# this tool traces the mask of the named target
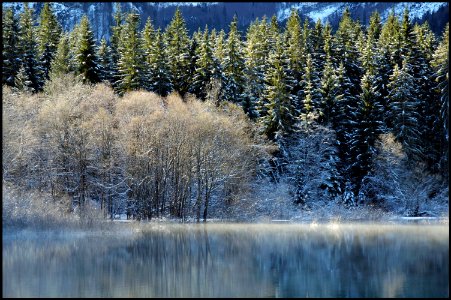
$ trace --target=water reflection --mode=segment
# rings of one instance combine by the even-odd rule
[[[208,224],[204,225],[153,225],[137,233],[117,233],[108,235],[99,233],[81,234],[34,234],[33,236],[4,234],[3,243],[3,297],[241,297],[447,297],[449,293],[449,229],[447,225],[272,225],[224,225]]]

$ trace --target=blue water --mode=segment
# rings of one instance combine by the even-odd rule
[[[449,297],[449,225],[315,224],[308,225],[272,224],[267,225],[233,224],[149,225],[140,227],[122,223],[121,228],[113,228],[110,232],[100,231],[87,232],[79,231],[23,231],[3,230],[3,297]]]

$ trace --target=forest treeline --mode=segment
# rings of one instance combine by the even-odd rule
[[[189,35],[179,9],[166,29],[155,28],[149,18],[140,32],[140,14],[121,12],[119,3],[115,13],[110,40],[95,41],[87,16],[70,32],[63,32],[49,3],[45,4],[38,19],[34,19],[32,9],[25,3],[23,12],[17,17],[10,8],[3,12],[3,84],[12,87],[7,90],[15,96],[37,93],[35,97],[45,97],[51,105],[34,108],[37,116],[46,115],[49,119],[43,128],[57,122],[60,154],[30,162],[52,191],[68,193],[82,203],[85,196],[101,200],[126,195],[142,217],[150,217],[169,208],[172,215],[183,216],[184,203],[193,197],[200,213],[200,200],[207,205],[216,180],[221,181],[221,187],[230,194],[240,181],[232,181],[255,169],[247,166],[254,160],[237,158],[247,153],[246,146],[251,144],[241,130],[254,126],[280,147],[270,167],[283,171],[277,163],[284,155],[284,145],[298,132],[309,132],[320,126],[329,128],[335,133],[334,148],[326,156],[330,173],[322,185],[332,195],[342,195],[344,203],[355,203],[365,179],[372,172],[377,140],[380,134],[392,133],[413,165],[420,164],[429,172],[448,178],[448,124],[449,106],[448,83],[448,24],[440,37],[435,36],[427,23],[412,24],[407,8],[401,18],[392,12],[383,24],[377,11],[372,14],[368,28],[352,19],[348,8],[344,11],[337,30],[333,32],[330,24],[319,21],[312,27],[293,10],[283,29],[275,17],[255,19],[244,34],[238,31],[236,17],[231,21],[229,32],[204,29]],[[100,126],[98,155],[110,162],[114,153],[103,148],[111,143],[108,130],[124,131],[130,126],[134,128],[122,137],[124,151],[116,163],[93,167],[96,171],[92,174],[82,152],[74,149],[91,145],[83,130],[89,131],[96,126]],[[231,103],[240,106],[252,125],[241,127],[240,122],[223,120],[219,109],[213,120],[203,120],[200,112],[193,117],[192,110],[201,110],[202,104],[186,99],[197,98],[217,108]],[[80,82],[90,85],[103,82],[116,92],[108,98],[120,102],[112,109],[102,102],[101,84],[94,87],[81,86],[73,92],[79,96],[51,96],[52,86],[62,78],[68,79],[67,91]],[[207,148],[215,159],[213,175],[201,175],[210,168],[196,165],[196,160],[209,165],[209,154],[202,154]],[[174,130],[179,122],[197,122],[198,118],[200,123],[214,128],[194,129],[180,124],[180,132]],[[133,165],[127,176],[114,176],[117,163],[124,166]],[[16,173],[7,168],[15,160],[8,160],[3,169],[4,177],[17,181]],[[88,173],[101,188],[97,191],[86,189]],[[113,114],[130,118],[129,122],[109,123]],[[60,164],[45,174],[39,162]],[[163,99],[176,99],[175,92],[186,101],[168,105]],[[177,147],[186,146],[176,134],[183,134],[191,146],[184,150]],[[296,180],[297,190],[303,190],[302,173]],[[61,105],[67,106],[66,121],[56,116],[64,110]],[[74,144],[71,154],[63,154],[69,142]],[[114,190],[128,179],[127,189]],[[296,192],[297,202],[303,202],[303,194]],[[77,132],[73,142],[67,130]],[[201,132],[196,135],[187,133],[191,130]],[[137,101],[128,108],[127,101]],[[65,102],[57,103],[61,97],[66,97]],[[29,124],[25,115],[22,125]],[[142,95],[144,90],[155,94]],[[98,107],[90,112],[89,106]],[[173,118],[170,111],[177,111]],[[173,144],[166,139],[175,139]]]

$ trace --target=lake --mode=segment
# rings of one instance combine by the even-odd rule
[[[449,224],[211,224],[156,224],[139,226],[131,224],[115,224],[110,231],[23,231],[3,229],[3,297],[449,297]]]

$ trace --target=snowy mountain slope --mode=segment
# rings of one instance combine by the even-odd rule
[[[377,9],[381,14],[382,21],[384,22],[393,8],[397,15],[401,16],[406,6],[410,11],[410,17],[413,19],[420,19],[427,13],[434,13],[440,8],[448,5],[448,2],[389,2],[383,3],[379,2],[352,2],[348,3],[344,2],[339,3],[335,2],[319,2],[299,3],[285,2],[279,4],[277,15],[279,21],[285,20],[290,14],[292,8],[298,9],[301,12],[310,17],[313,21],[317,21],[319,18],[324,23],[332,14],[336,13],[341,14],[347,5],[350,9],[352,13],[357,11],[370,12]]]
[[[210,29],[214,28],[228,30],[230,22],[235,14],[238,16],[238,24],[243,34],[249,24],[258,17],[276,15],[283,26],[290,13],[292,8],[298,9],[302,18],[309,17],[313,22],[319,19],[323,22],[329,21],[335,29],[345,7],[349,7],[353,18],[359,18],[363,24],[367,24],[371,14],[374,10],[379,10],[383,22],[393,8],[400,17],[405,6],[409,7],[412,19],[420,19],[429,13],[429,19],[435,18],[433,14],[448,8],[448,2],[322,2],[121,2],[122,11],[135,11],[140,13],[142,27],[149,16],[156,27],[166,28],[172,18],[176,7],[180,7],[188,28],[192,32],[207,25]],[[116,7],[113,2],[53,2],[54,10],[65,30],[71,30],[81,19],[83,15],[87,15],[98,40],[104,37],[109,39],[109,29],[112,23]],[[16,12],[23,11],[23,2],[2,2],[2,8],[13,7]],[[444,20],[437,20],[436,33],[441,33],[444,25],[447,21],[448,15],[441,12],[440,16]],[[43,2],[28,2],[38,14],[43,6]]]

